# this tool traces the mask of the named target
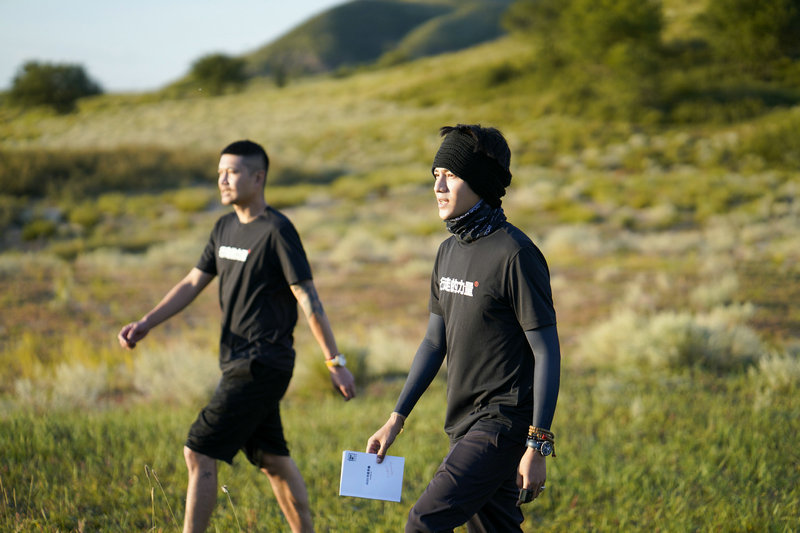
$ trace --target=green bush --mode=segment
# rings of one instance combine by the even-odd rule
[[[0,231],[2,231],[6,228],[17,222],[25,204],[24,198],[19,198],[3,194],[0,197]]]
[[[49,106],[59,112],[68,112],[73,110],[78,99],[84,97],[102,93],[100,86],[89,78],[82,67],[78,65],[41,63],[31,60],[23,65],[13,80],[11,89],[9,93],[9,99],[11,103],[26,107],[41,106]]]
[[[303,204],[319,187],[312,185],[298,184],[300,185],[291,186],[267,185],[265,193],[265,197],[269,205],[279,209]]]
[[[619,370],[649,369],[682,371],[696,368],[720,372],[738,371],[753,365],[763,354],[764,347],[754,331],[723,309],[696,315],[686,312],[667,311],[649,315],[626,311],[618,313],[605,323],[598,324],[583,337],[580,343],[580,351],[587,362],[603,367],[613,367]]]
[[[79,205],[71,209],[68,214],[68,220],[72,223],[78,224],[85,229],[90,229],[100,222],[103,214],[98,205],[93,202],[84,202]]]
[[[225,54],[211,54],[203,57],[194,62],[191,68],[190,76],[193,82],[200,86],[201,90],[213,96],[223,94],[227,88],[240,89],[247,79],[244,59],[232,57]]]
[[[217,195],[216,190],[205,187],[192,187],[194,188],[181,189],[166,195],[165,199],[182,212],[191,213],[204,211],[216,199]]]
[[[44,239],[54,236],[58,227],[56,223],[50,220],[44,219],[35,219],[23,226],[22,233],[22,238],[27,241],[31,241],[40,239]]]
[[[162,190],[178,188],[200,182],[207,182],[212,159],[208,153],[199,154],[189,150],[171,151],[159,148],[141,147],[103,151],[99,150],[72,151],[24,150],[4,151],[0,156],[0,188],[6,195],[63,198],[69,196],[80,199],[108,192]]]
[[[784,56],[796,58],[800,56],[800,0],[710,0],[707,7],[700,20],[707,33],[711,45],[719,56],[728,60],[750,66],[759,67],[765,62],[769,62]]]

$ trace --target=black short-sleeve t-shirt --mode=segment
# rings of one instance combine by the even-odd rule
[[[438,251],[431,282],[430,311],[443,317],[446,330],[448,401],[445,430],[452,439],[460,438],[472,427],[509,433],[523,438],[532,417],[533,355],[524,332],[557,323],[551,292],[548,266],[542,253],[526,235],[508,222],[502,228],[469,244],[452,237],[443,242]]]
[[[196,266],[204,272],[219,276],[219,301],[222,312],[222,323],[220,343],[220,365],[224,368],[229,361],[242,357],[258,357],[272,367],[290,370],[294,364],[293,331],[297,321],[297,302],[289,286],[312,278],[310,267],[297,231],[287,217],[269,206],[264,213],[250,223],[242,224],[234,212],[220,218],[214,226],[205,249]]]

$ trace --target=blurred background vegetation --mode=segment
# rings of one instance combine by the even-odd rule
[[[54,65],[25,65],[10,92],[0,97],[0,386],[5,423],[48,432],[46,413],[89,409],[102,412],[166,405],[188,414],[176,421],[136,414],[139,425],[155,424],[139,447],[179,445],[181,436],[158,446],[160,423],[178,434],[216,381],[217,305],[214,288],[130,354],[115,347],[118,328],[142,314],[195,263],[220,208],[216,188],[217,151],[234,139],[249,138],[264,144],[271,158],[266,200],[289,214],[303,237],[323,300],[368,401],[335,409],[315,344],[302,322],[296,330],[299,364],[288,399],[297,418],[309,422],[321,404],[330,418],[318,428],[341,446],[357,450],[390,410],[424,328],[430,271],[437,244],[447,236],[433,209],[430,169],[440,126],[464,122],[497,126],[511,143],[513,181],[503,205],[510,220],[531,235],[548,258],[563,347],[564,384],[554,428],[562,440],[551,499],[526,511],[530,528],[614,530],[794,530],[800,506],[800,458],[792,446],[800,410],[800,203],[800,3],[796,0],[590,0],[444,1],[358,0],[333,8],[245,57],[211,54],[196,60],[185,78],[150,94],[102,94],[92,81],[69,102],[20,98],[32,72],[48,81]],[[16,468],[1,471],[0,509],[9,528],[31,528],[50,500],[32,491],[24,505],[12,502],[8,487],[31,487],[41,479],[21,450]],[[436,468],[442,441],[436,395],[416,422],[425,468]],[[57,506],[62,529],[132,527],[121,518],[115,527],[65,502]],[[169,497],[178,508],[183,482],[179,456],[166,462]],[[395,531],[404,513],[393,509],[382,524],[360,523],[352,531]],[[321,500],[315,514],[334,532],[337,515]],[[338,447],[324,468],[335,470],[314,483],[335,483]],[[261,494],[254,488],[243,495],[254,514]],[[234,527],[233,515],[221,515],[218,528]],[[103,501],[100,487],[81,488]],[[305,430],[292,426],[290,442]]]

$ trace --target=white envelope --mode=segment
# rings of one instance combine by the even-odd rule
[[[401,498],[404,464],[405,458],[386,455],[382,463],[377,463],[375,454],[352,451],[343,451],[339,495],[400,502]]]

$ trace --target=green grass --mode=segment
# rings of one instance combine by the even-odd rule
[[[390,412],[426,322],[430,271],[438,243],[447,236],[434,211],[430,167],[440,125],[475,121],[499,127],[511,142],[513,182],[503,203],[508,219],[529,233],[549,260],[565,368],[555,427],[559,457],[551,463],[546,496],[526,508],[526,529],[617,531],[793,531],[800,520],[800,459],[795,449],[800,392],[800,206],[798,198],[798,108],[787,105],[758,110],[736,97],[736,79],[719,79],[721,101],[678,124],[657,116],[634,121],[604,113],[566,100],[554,68],[537,62],[535,49],[510,38],[467,51],[334,78],[307,78],[280,89],[255,81],[241,94],[170,101],[162,95],[108,95],[81,102],[79,113],[65,116],[0,108],[0,363],[0,531],[174,531],[182,516],[185,475],[181,449],[186,430],[215,382],[219,311],[214,284],[187,310],[150,334],[133,354],[119,349],[114,337],[122,325],[141,316],[194,264],[218,215],[214,167],[219,148],[239,137],[263,141],[272,159],[266,199],[286,212],[300,232],[339,345],[356,361],[362,396],[346,405],[331,396],[318,350],[302,318],[295,333],[299,360],[284,412],[289,443],[309,486],[318,531],[397,531],[447,449],[442,427],[444,393],[438,381],[413,414],[393,452],[408,458],[403,502],[397,505],[336,496],[341,450],[361,448]],[[214,530],[281,531],[286,529],[266,482],[240,458],[235,467],[222,466]],[[666,1],[675,40],[692,28],[686,0]],[[702,71],[671,80],[678,86],[704,80]],[[758,86],[762,97],[780,89]]]
[[[557,420],[557,458],[549,461],[547,493],[525,509],[527,530],[662,531],[792,531],[796,527],[800,502],[800,456],[789,437],[799,431],[797,392],[771,395],[768,406],[760,406],[755,389],[742,377],[715,377],[702,374],[641,376],[627,379],[569,368],[564,373]],[[185,433],[198,407],[148,404],[77,412],[19,410],[5,413],[0,421],[0,443],[5,454],[0,475],[0,528],[9,531],[174,531],[182,519],[185,476],[181,449]],[[368,437],[386,420],[401,384],[374,384],[361,391],[361,397],[347,404],[331,396],[306,400],[290,394],[283,411],[287,436],[293,454],[308,484],[317,531],[388,532],[401,530],[408,510],[446,452],[446,438],[441,430],[444,396],[443,385],[437,381],[418,405],[390,453],[406,457],[403,499],[399,504],[338,497],[338,479],[342,449],[362,450]],[[287,530],[266,480],[239,455],[234,466],[220,465],[219,485],[228,487],[228,496],[220,490],[211,531],[237,531],[237,519],[243,531],[280,531]]]

